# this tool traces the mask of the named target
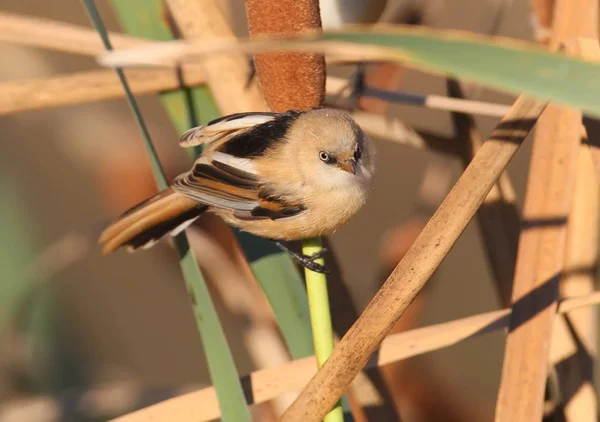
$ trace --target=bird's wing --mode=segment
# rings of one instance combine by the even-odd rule
[[[216,152],[211,155],[210,162],[207,157],[200,158],[195,164],[192,170],[176,178],[173,184],[173,189],[182,194],[203,204],[232,210],[237,218],[244,220],[258,220],[269,219],[273,220],[295,216],[305,210],[301,203],[292,200],[276,193],[270,185],[260,182],[250,160],[235,157],[220,152]]]
[[[202,158],[196,161],[192,170],[177,177],[173,183],[173,189],[178,192],[201,203],[217,207],[241,211],[249,211],[259,205],[258,191],[259,183],[256,174],[252,173],[251,164],[245,163],[238,166],[234,156],[228,160],[218,157],[222,160]]]
[[[284,195],[276,194],[274,190],[269,185],[260,187],[258,194],[258,205],[250,211],[236,211],[233,215],[240,220],[261,220],[268,219],[275,220],[297,216],[306,210],[303,204]]]
[[[209,143],[230,138],[256,126],[273,120],[278,114],[267,112],[248,112],[229,115],[211,121],[205,125],[190,129],[183,134],[179,141],[180,146],[185,147],[196,146],[202,144]]]

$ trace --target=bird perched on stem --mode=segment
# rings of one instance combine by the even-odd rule
[[[130,250],[150,247],[167,234],[175,236],[205,212],[215,213],[232,226],[273,241],[304,266],[317,272],[327,272],[326,268],[313,261],[323,255],[306,256],[293,252],[282,242],[332,234],[360,209],[368,196],[375,168],[375,151],[373,145],[353,119],[346,113],[338,110],[318,108],[306,111],[290,111],[283,113],[243,113],[226,116],[185,132],[180,139],[180,145],[186,147],[204,144],[205,148],[190,171],[177,177],[169,188],[126,212],[116,221],[104,230],[99,239],[104,254],[108,254],[123,246]]]

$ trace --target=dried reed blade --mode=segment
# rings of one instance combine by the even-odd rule
[[[0,115],[64,106],[121,98],[125,95],[117,75],[111,70],[95,70],[74,73],[65,75],[19,81],[0,82],[0,91],[3,95],[0,99]],[[167,69],[126,69],[124,73],[134,94],[148,94],[180,88],[181,83],[175,70]],[[201,84],[205,81],[204,74],[196,68],[187,70],[183,74],[183,78],[186,84],[190,86]]]
[[[366,367],[382,366],[418,355],[450,346],[466,340],[507,328],[511,309],[503,309],[404,332],[387,337],[382,343],[376,358],[369,360]],[[182,395],[114,419],[114,422],[145,422],[149,420],[176,420],[180,422],[200,422],[219,418],[220,413],[213,386]],[[304,387],[316,371],[316,357],[311,357],[295,360],[282,366],[255,371],[242,379],[246,394],[251,403],[261,403],[279,396],[287,392],[296,391]],[[563,299],[559,304],[558,313],[572,312],[577,309],[600,304],[600,291],[586,296]]]
[[[102,54],[106,51],[96,32],[92,29],[77,25],[40,18],[27,17],[0,11],[0,41],[9,42],[33,47],[49,49],[67,53],[94,55]],[[138,46],[148,41],[142,39],[114,33],[108,33],[114,48],[120,49]]]

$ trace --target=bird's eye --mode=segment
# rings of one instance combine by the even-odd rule
[[[361,157],[362,153],[362,152],[359,146],[355,151],[354,155],[354,159],[357,163]]]
[[[328,153],[321,151],[319,154],[319,156],[322,161],[327,163],[330,162],[331,159]]]

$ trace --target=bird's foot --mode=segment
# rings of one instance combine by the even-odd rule
[[[297,263],[306,268],[312,271],[325,274],[329,274],[330,270],[324,265],[314,262],[316,260],[324,257],[329,251],[328,249],[324,248],[318,252],[314,254],[310,255],[305,255],[291,250],[284,243],[277,241],[273,242],[281,249],[288,253]]]
[[[301,265],[310,270],[316,272],[325,274],[329,274],[330,270],[324,265],[314,262],[316,260],[323,257],[330,251],[324,248],[320,251],[314,254],[310,255],[298,254],[294,257]]]

